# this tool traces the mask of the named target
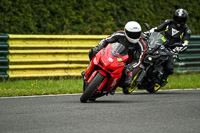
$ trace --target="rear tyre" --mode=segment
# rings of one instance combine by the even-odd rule
[[[80,97],[80,101],[83,103],[86,103],[92,96],[95,90],[96,89],[97,89],[99,85],[100,85],[104,78],[104,76],[99,73],[96,74],[96,75],[91,82],[90,84],[89,82],[89,84],[83,93],[84,94]]]
[[[157,82],[154,86],[155,87],[153,87],[149,89],[146,90],[150,93],[154,93],[158,91],[161,87]]]
[[[129,87],[123,87],[123,93],[126,94],[131,94],[133,90]]]

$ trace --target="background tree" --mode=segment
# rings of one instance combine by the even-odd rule
[[[0,32],[10,34],[110,34],[118,30],[122,30],[127,22],[133,20],[137,21],[141,24],[143,29],[145,30],[144,25],[145,22],[149,23],[152,27],[158,26],[160,24],[166,19],[171,19],[176,9],[183,8],[187,10],[189,14],[188,24],[192,31],[192,34],[199,35],[200,33],[199,29],[200,17],[200,0],[144,0],[77,0],[21,0],[1,0],[0,5]]]

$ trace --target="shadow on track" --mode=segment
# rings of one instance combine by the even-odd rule
[[[123,100],[125,101],[115,100],[104,100],[98,99],[95,101],[91,101],[87,103],[92,103],[99,104],[97,103],[106,104],[110,104],[108,103],[113,104],[126,103],[132,103],[136,101],[129,101]]]
[[[144,91],[138,92],[134,92],[130,94],[126,94],[129,95],[172,95],[183,94],[187,94],[191,92],[176,91],[169,91],[165,90],[167,91],[163,90],[165,91],[159,91],[155,93],[151,93]],[[121,93],[123,94],[121,95],[127,95],[125,94]]]

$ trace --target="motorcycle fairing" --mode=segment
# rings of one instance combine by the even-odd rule
[[[100,63],[98,64],[101,64],[100,67],[109,73],[118,73],[116,74],[122,73],[124,66],[125,66],[124,63],[125,62],[128,60],[128,56],[127,54],[123,56],[118,53],[117,52],[113,47],[116,47],[117,49],[117,44],[108,44],[108,46],[100,51],[98,54],[101,54],[99,61]]]
[[[125,65],[124,62],[126,62],[128,59],[128,54],[125,53],[120,53],[120,50],[123,52],[121,49],[114,49],[113,47],[119,48],[116,46],[119,44],[115,44],[115,43],[113,44],[107,44],[109,45],[105,48],[99,51],[93,59],[92,59],[85,72],[85,76],[87,80],[87,81],[89,84],[96,74],[98,72],[105,76],[105,78],[97,89],[98,91],[102,91],[106,92],[112,90],[119,81],[122,75],[123,74],[121,74]],[[119,54],[118,52],[119,51]]]

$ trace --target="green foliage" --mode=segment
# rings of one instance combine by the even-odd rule
[[[166,19],[172,19],[174,11],[178,8],[183,8],[187,10],[189,14],[188,24],[192,31],[192,34],[200,34],[199,28],[200,14],[200,0],[155,0],[98,0],[39,0],[1,0],[0,5],[0,32],[10,34],[110,34],[118,30],[122,30],[127,22],[133,20],[137,21],[141,24],[143,29],[145,30],[144,25],[145,22],[149,23],[152,27],[158,26],[160,24]]]

